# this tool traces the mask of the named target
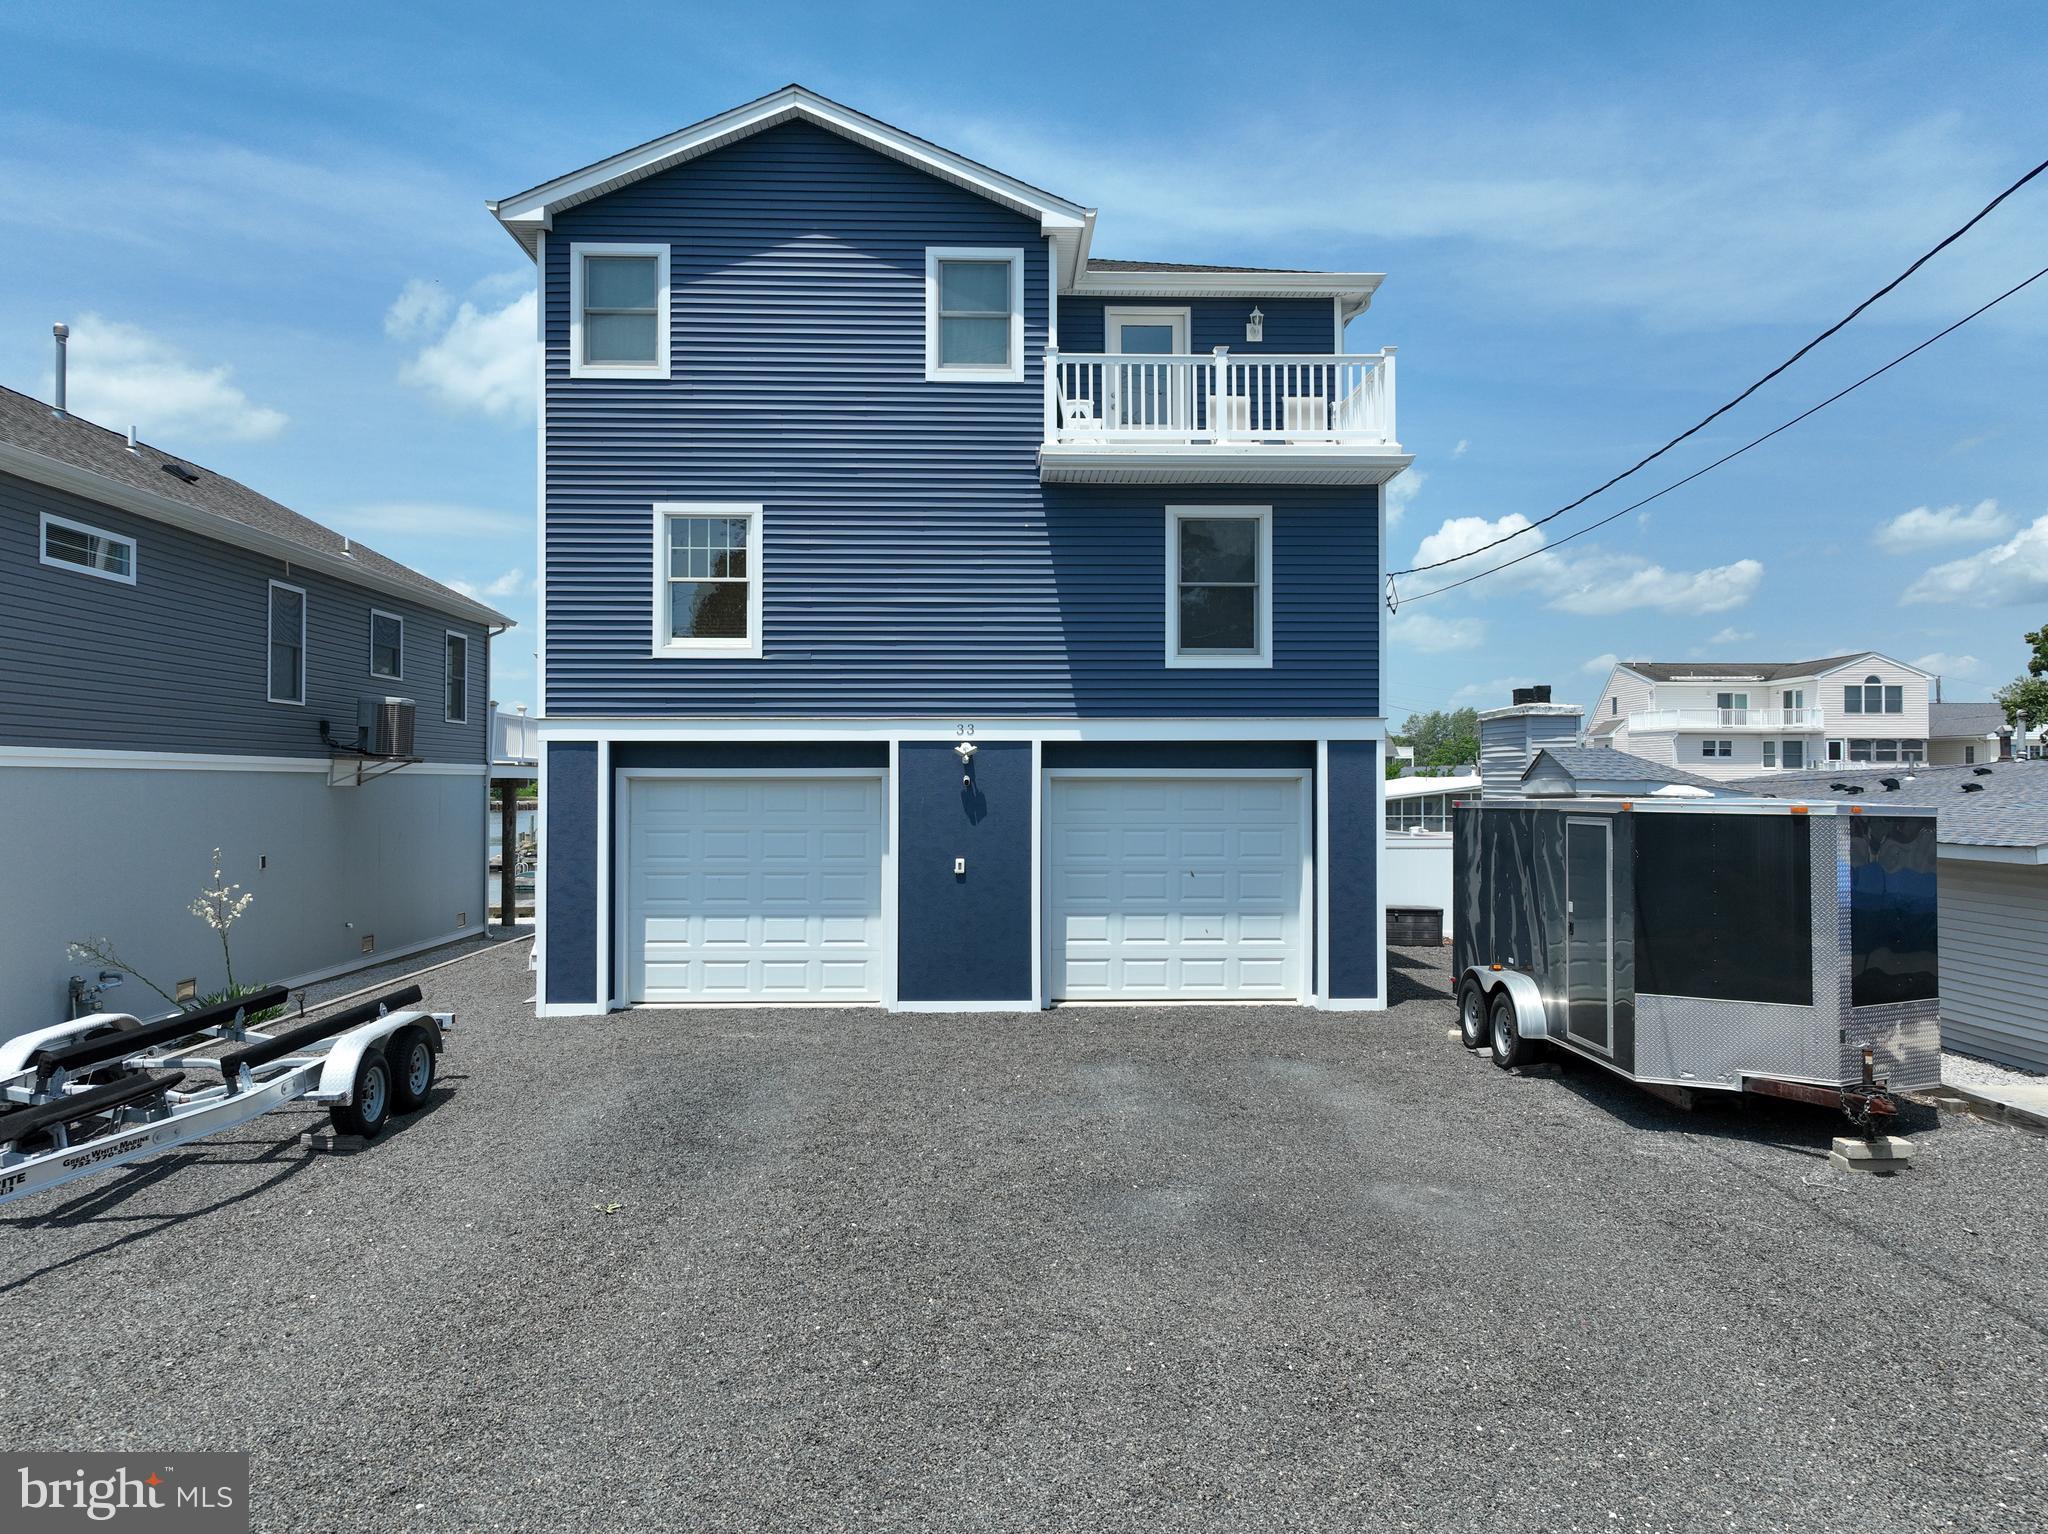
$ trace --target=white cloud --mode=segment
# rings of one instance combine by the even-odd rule
[[[1482,620],[1471,618],[1442,618],[1425,613],[1402,610],[1397,612],[1390,625],[1391,638],[1400,646],[1424,653],[1439,653],[1477,648],[1484,641],[1486,626]]]
[[[534,338],[537,302],[530,286],[495,309],[465,299],[443,329],[400,368],[400,380],[420,388],[451,409],[522,421],[532,418],[535,408]],[[393,310],[406,301],[403,293]]]
[[[1978,673],[1981,664],[1977,657],[1970,655],[1956,655],[1938,651],[1922,656],[1912,663],[1917,668],[1942,677],[1966,677]]]
[[[1469,449],[1469,439],[1461,438],[1454,446],[1451,456],[1455,458],[1464,456]]]
[[[228,365],[200,366],[188,361],[171,344],[140,328],[87,312],[72,327],[68,349],[67,404],[72,413],[119,431],[134,424],[145,438],[161,441],[261,440],[276,436],[289,422],[284,412],[254,403],[232,380]]]
[[[1437,530],[1422,539],[1410,564],[1422,566],[1457,558],[1457,564],[1408,578],[1418,590],[1492,570],[1505,570],[1494,590],[1503,589],[1503,582],[1521,586],[1540,576],[1555,575],[1561,563],[1556,555],[1544,551],[1545,538],[1541,530],[1520,533],[1531,526],[1528,518],[1516,512],[1491,520],[1476,515],[1446,519]],[[1473,552],[1508,537],[1512,541],[1482,554]]]
[[[1619,656],[1611,652],[1596,656],[1583,663],[1580,669],[1585,674],[1605,676],[1619,663]]]
[[[452,301],[441,284],[425,279],[416,278],[409,281],[385,314],[384,328],[387,335],[397,339],[415,339],[440,328],[452,307]]]
[[[1740,630],[1732,626],[1723,628],[1710,637],[1707,643],[1711,646],[1723,647],[1745,643],[1753,640],[1757,637],[1754,631]]]
[[[532,535],[533,515],[453,503],[404,501],[371,503],[334,512],[332,519],[344,532],[373,538],[395,534],[427,537],[468,538]]]
[[[1394,479],[1388,487],[1386,509],[1388,526],[1392,527],[1399,522],[1426,482],[1427,475],[1411,467]]]
[[[1907,590],[1902,600],[1907,603],[1968,602],[1982,606],[2001,606],[2048,600],[2048,516],[2042,516],[2001,544],[1927,570]]]
[[[1557,609],[1587,615],[1608,615],[1638,608],[1651,608],[1674,613],[1693,614],[1718,613],[1745,604],[1755,592],[1765,571],[1760,561],[1745,558],[1731,564],[1694,571],[1674,571],[1630,555],[1595,555],[1572,562],[1569,588],[1548,604]]]
[[[500,600],[526,594],[533,589],[533,584],[522,569],[514,568],[487,582],[477,583],[454,579],[448,582],[452,588],[473,599],[486,600]]]
[[[1891,552],[1911,552],[1946,543],[1973,541],[2001,536],[2011,530],[2013,519],[2001,512],[1995,499],[1986,499],[1967,509],[1959,504],[1933,509],[1923,506],[1907,511],[1883,524],[1876,535],[1880,546]]]

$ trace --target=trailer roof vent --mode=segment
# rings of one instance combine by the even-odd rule
[[[1960,785],[1960,790],[1965,793],[1980,793],[1984,791],[1984,785],[1977,783],[1964,783]]]
[[[1973,775],[1978,777],[1993,775],[1993,769],[1988,766],[1979,766],[1972,769]]]
[[[1899,792],[1902,784],[1897,777],[1886,776],[1878,780],[1886,792]]]

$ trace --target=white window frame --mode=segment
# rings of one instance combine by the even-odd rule
[[[266,698],[269,703],[305,707],[307,692],[308,652],[308,634],[310,622],[310,600],[305,588],[272,578],[267,585],[264,634],[266,666]],[[298,594],[301,606],[300,632],[298,650],[298,698],[283,698],[276,696],[271,652],[275,592],[281,589]]]
[[[132,586],[136,584],[139,570],[139,546],[135,538],[115,533],[48,512],[40,513],[37,544],[39,563],[63,571],[90,576]],[[100,569],[71,561],[51,557],[48,552],[48,532],[52,526],[128,547],[128,574]]]
[[[763,504],[757,503],[657,502],[652,507],[652,607],[651,628],[652,654],[656,657],[704,659],[758,659],[763,653],[762,617],[765,576],[762,559]],[[674,637],[669,631],[669,522],[686,517],[746,518],[748,522],[746,549],[748,572],[747,638],[741,639]]]
[[[373,679],[396,681],[404,681],[405,620],[400,614],[373,608],[369,610],[368,626],[368,673]],[[398,670],[394,673],[383,673],[378,670],[376,664],[376,652],[375,625],[379,618],[389,619],[399,625],[398,650]]]
[[[1181,356],[1190,355],[1191,307],[1126,306],[1106,306],[1104,310],[1104,352],[1109,355],[1123,355],[1121,344],[1121,326],[1125,323],[1157,325],[1164,324],[1172,330],[1174,338],[1174,350],[1171,355]],[[1138,357],[1158,354],[1129,354]]]
[[[1272,668],[1274,652],[1272,609],[1274,578],[1272,551],[1272,507],[1268,505],[1170,505],[1165,508],[1165,580],[1164,665],[1170,669],[1219,669]],[[1179,606],[1180,526],[1184,520],[1218,520],[1231,518],[1254,519],[1260,524],[1257,545],[1258,581],[1255,611],[1258,645],[1253,652],[1182,652],[1180,644]]]
[[[1732,739],[1726,738],[1710,737],[1701,739],[1701,759],[1732,759]]]
[[[445,723],[466,725],[468,721],[468,703],[471,690],[472,674],[471,663],[473,647],[468,633],[447,628],[444,632],[442,694]],[[450,640],[459,641],[463,648],[463,675],[462,710],[459,715],[448,711],[450,672],[448,662]]]
[[[947,247],[927,247],[925,277],[925,376],[927,381],[962,383],[1022,382],[1025,375],[1024,340],[1024,250],[1012,247]],[[1008,262],[1010,266],[1010,363],[1002,367],[959,365],[941,366],[939,359],[939,266],[946,261]]]
[[[619,243],[597,241],[570,243],[569,377],[574,378],[609,379],[667,379],[671,377],[671,247],[665,243]],[[586,259],[591,256],[652,257],[657,260],[656,323],[656,359],[651,363],[585,363],[584,358],[584,299]]]

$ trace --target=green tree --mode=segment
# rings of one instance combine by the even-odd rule
[[[1415,748],[1417,765],[1429,767],[1447,767],[1475,763],[1478,757],[1478,721],[1476,708],[1468,708],[1409,715],[1399,739]]]
[[[2023,636],[2030,649],[2026,675],[2016,679],[1994,693],[1994,699],[2004,710],[2008,724],[2016,724],[2020,715],[2026,716],[2030,734],[2037,734],[2048,722],[2048,624]]]

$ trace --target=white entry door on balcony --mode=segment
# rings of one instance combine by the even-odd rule
[[[1193,374],[1189,353],[1189,313],[1186,309],[1112,308],[1105,309],[1106,352],[1120,359],[1107,365],[1106,391],[1110,422],[1124,428],[1153,428],[1168,432],[1192,430]],[[1146,361],[1155,358],[1176,360]]]

